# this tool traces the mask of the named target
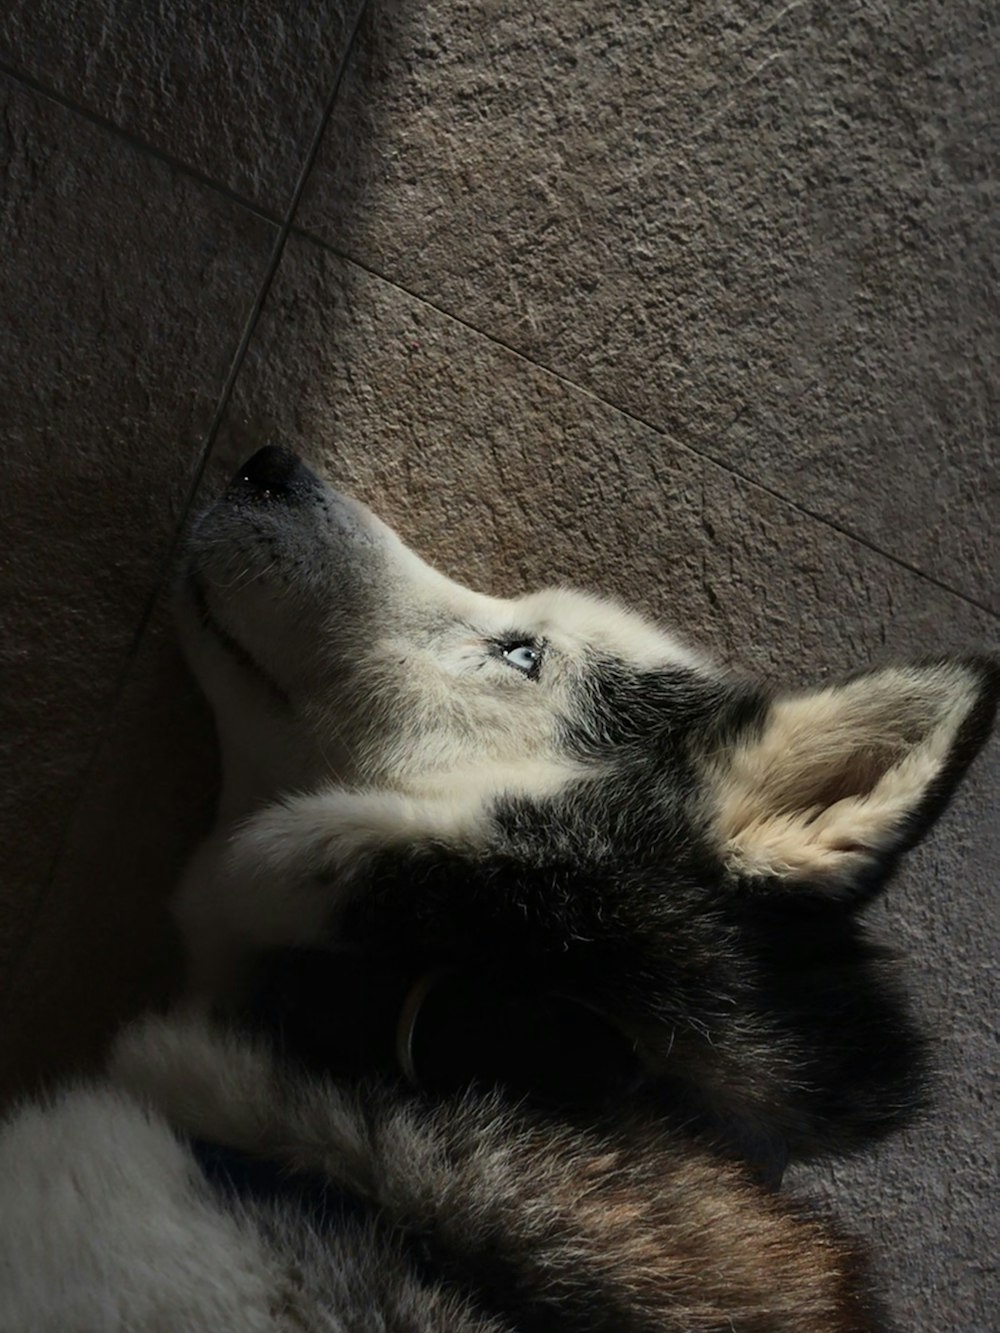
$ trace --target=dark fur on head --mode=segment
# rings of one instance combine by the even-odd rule
[[[510,1050],[502,1052],[488,1016],[520,991],[523,1038],[532,1026],[532,997],[569,995],[608,1019],[634,1049],[643,1075],[626,1089],[633,1102],[735,1145],[776,1145],[796,1156],[835,1154],[868,1142],[898,1127],[921,1101],[922,1042],[911,1021],[890,952],[869,937],[858,911],[886,883],[902,851],[930,826],[987,732],[995,703],[997,671],[985,662],[964,663],[977,692],[935,780],[886,843],[861,864],[849,883],[830,892],[821,877],[744,874],[725,863],[715,834],[707,775],[721,756],[766,734],[773,700],[763,691],[686,671],[635,672],[618,661],[595,664],[587,705],[567,725],[567,751],[599,766],[598,772],[545,797],[499,797],[490,847],[475,853],[432,842],[376,855],[337,924],[337,942],[365,960],[356,974],[331,961],[331,978],[374,976],[380,993],[394,993],[424,973],[461,969],[469,980],[461,992],[462,1022],[441,1021],[439,1041],[452,1050],[435,1064],[452,1083],[510,1081],[520,1096],[537,1092],[539,1061],[511,1071]],[[341,1048],[328,1020],[342,1005],[324,1003],[322,962],[304,970],[298,960],[285,969],[271,967],[264,1014],[283,991],[285,1041],[317,1065],[336,1066]],[[623,1097],[619,1045],[599,1042],[596,1018],[592,1043],[583,1038],[591,1102]],[[560,1029],[548,1047],[556,1068],[565,1037]],[[833,772],[828,782],[850,789],[850,773]]]

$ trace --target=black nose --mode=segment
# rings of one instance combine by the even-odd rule
[[[232,479],[231,491],[269,492],[273,495],[288,495],[296,481],[304,481],[309,475],[309,469],[288,449],[279,444],[268,444],[262,449],[258,449],[252,459],[248,459]]]

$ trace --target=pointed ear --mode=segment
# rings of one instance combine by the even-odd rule
[[[711,762],[713,826],[727,867],[738,879],[807,885],[833,896],[853,897],[871,888],[888,873],[898,855],[916,843],[944,807],[968,765],[985,740],[995,712],[1000,683],[999,666],[984,659],[942,661],[876,671],[841,685],[772,700],[760,719]]]

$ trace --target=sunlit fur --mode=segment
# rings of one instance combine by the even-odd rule
[[[878,1326],[853,1246],[755,1179],[755,1157],[831,1154],[869,1142],[901,1124],[920,1096],[920,1046],[889,963],[864,932],[858,913],[942,808],[989,728],[998,681],[983,660],[940,661],[875,671],[839,686],[781,695],[728,675],[646,619],[612,602],[559,588],[512,600],[477,595],[433,571],[371,513],[277,450],[256,459],[192,531],[178,586],[179,621],[189,657],[215,709],[225,771],[217,827],[195,855],[175,900],[189,968],[188,1015],[141,1024],[118,1042],[107,1083],[22,1112],[0,1136],[0,1241],[13,1258],[19,1329],[83,1327],[98,1308],[107,1328],[643,1330],[844,1333]],[[552,1106],[526,1086],[490,1085],[490,1050],[474,1050],[474,1086],[404,1088],[395,1070],[375,1066],[337,1082],[323,1048],[308,1051],[293,1023],[271,1032],[259,982],[276,958],[293,993],[302,952],[330,970],[331,990],[316,1002],[333,1036],[358,1020],[335,1006],[338,950],[405,979],[464,968],[486,1013],[494,987],[569,996],[625,1039],[640,1072],[627,1094],[601,1095],[600,1053],[591,1053],[598,1094],[578,1104]],[[226,1199],[202,1179],[184,1136],[210,1139],[337,1183],[365,1204],[367,1219],[322,1236],[287,1207]]]

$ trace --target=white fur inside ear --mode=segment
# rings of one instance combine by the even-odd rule
[[[848,889],[852,880],[879,853],[893,849],[908,821],[946,765],[960,729],[978,697],[977,680],[968,668],[957,663],[938,666],[888,669],[841,686],[775,701],[760,732],[713,763],[715,830],[729,868],[739,874],[819,881],[831,892]]]

